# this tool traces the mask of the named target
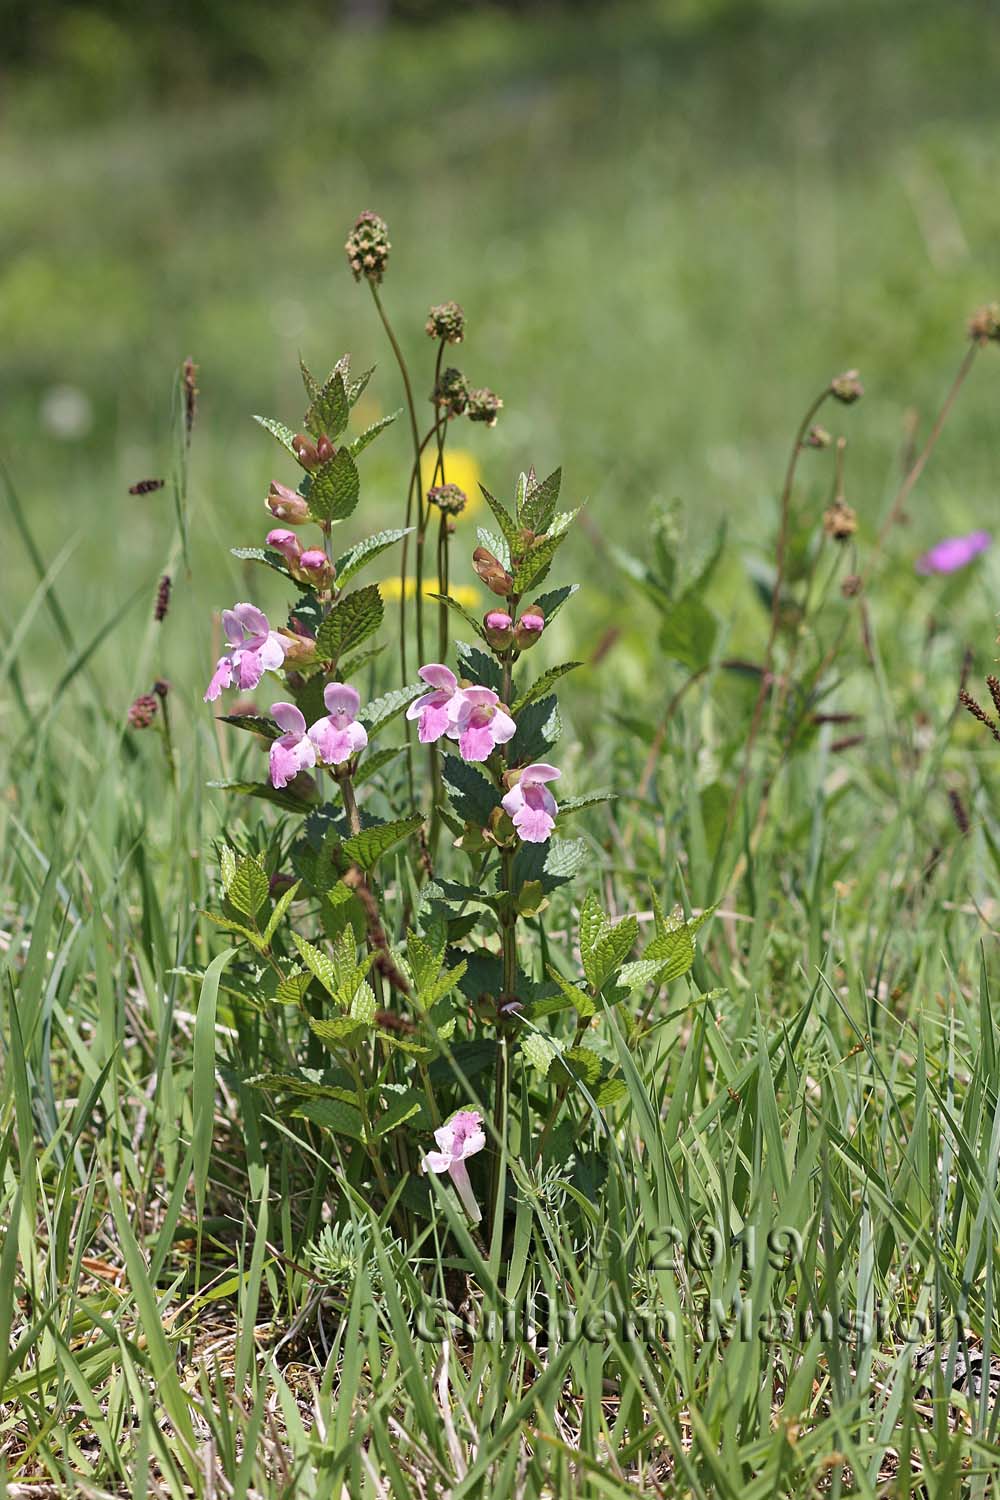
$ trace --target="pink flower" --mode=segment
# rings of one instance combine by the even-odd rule
[[[286,650],[282,637],[271,629],[264,613],[251,603],[237,603],[232,610],[223,611],[222,620],[229,647],[220,659],[204,696],[205,701],[216,701],[224,688],[235,685],[245,691],[255,689],[265,672],[281,668]]]
[[[511,818],[520,837],[525,842],[544,843],[551,834],[558,809],[556,801],[544,783],[557,779],[561,774],[558,769],[548,763],[535,763],[527,767],[520,773],[519,780],[502,799],[502,806]]]
[[[266,507],[276,519],[282,520],[292,525],[302,524],[309,520],[308,502],[300,493],[272,480],[265,502]]]
[[[511,643],[514,637],[513,620],[510,614],[502,610],[492,610],[487,613],[484,619],[484,630],[488,644],[496,650],[506,649]]]
[[[324,690],[324,701],[329,712],[327,716],[320,719],[309,728],[308,735],[318,753],[320,761],[326,764],[339,765],[364,748],[368,742],[367,732],[356,717],[361,702],[357,692],[351,685],[335,682],[327,684]]]
[[[300,771],[316,765],[316,750],[306,733],[305,720],[300,710],[293,704],[279,701],[273,705],[271,711],[272,716],[285,733],[271,744],[269,755],[270,777],[274,788],[284,788]]]
[[[498,696],[493,690],[483,687],[469,687],[459,691],[457,704],[451,710],[454,715],[454,726],[448,730],[449,736],[458,739],[460,752],[464,760],[477,762],[486,760],[496,746],[508,742],[516,732],[516,724],[500,703]]]
[[[434,1133],[439,1150],[425,1153],[420,1164],[422,1172],[448,1173],[470,1220],[476,1225],[483,1216],[473,1193],[465,1162],[468,1158],[484,1149],[486,1142],[481,1111],[475,1110],[460,1110]]]
[[[334,568],[323,550],[319,548],[303,550],[298,560],[298,575],[315,588],[320,589],[326,588],[334,577]]]
[[[418,738],[421,743],[435,742],[450,730],[453,724],[452,705],[455,704],[460,692],[457,679],[447,666],[437,663],[432,663],[419,668],[419,677],[433,689],[409,705],[406,711],[406,718],[411,721],[419,719]]]
[[[535,606],[528,606],[517,622],[514,633],[514,641],[518,651],[524,651],[536,643],[545,627],[544,614]]]
[[[924,575],[952,573],[966,566],[979,554],[990,546],[992,538],[989,532],[981,530],[961,536],[942,539],[916,562],[916,571]]]
[[[301,544],[294,532],[286,529],[272,529],[266,536],[266,545],[278,551],[292,569],[297,567],[302,554]]]

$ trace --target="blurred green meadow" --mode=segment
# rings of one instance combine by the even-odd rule
[[[471,326],[459,363],[507,403],[498,429],[462,433],[493,489],[506,493],[519,467],[563,464],[569,493],[587,501],[593,551],[577,543],[577,566],[590,572],[588,642],[622,619],[618,579],[604,567],[607,543],[626,545],[655,502],[680,498],[697,546],[724,516],[736,554],[753,555],[773,520],[780,472],[798,410],[836,369],[859,365],[869,394],[850,430],[849,485],[866,534],[896,481],[908,410],[925,424],[957,361],[965,316],[996,290],[999,18],[993,6],[845,3],[834,5],[628,5],[511,16],[483,13],[369,34],[248,10],[246,48],[261,60],[238,78],[199,75],[197,47],[99,12],[73,11],[55,32],[46,66],[9,77],[0,160],[0,451],[46,561],[72,540],[58,592],[85,636],[140,584],[152,590],[173,530],[168,495],[130,499],[129,483],[170,471],[170,394],[175,367],[189,354],[199,363],[202,396],[191,471],[192,579],[179,582],[167,667],[186,686],[201,681],[205,614],[243,591],[236,562],[220,572],[220,536],[255,542],[267,523],[260,501],[282,458],[249,417],[298,411],[298,353],[319,367],[349,348],[358,366],[380,363],[371,394],[385,411],[402,395],[364,289],[353,285],[341,247],[358,209],[371,205],[389,220],[395,252],[385,295],[424,394],[430,380],[422,307],[450,296],[463,303]],[[895,548],[903,570],[943,530],[989,525],[996,499],[992,461],[1000,431],[996,386],[985,381],[962,403]],[[369,460],[365,521],[396,518],[406,434],[401,423]],[[36,581],[14,537],[5,568],[3,627],[10,632]],[[96,659],[119,709],[134,688],[118,637]],[[39,620],[37,689],[48,680],[53,638]],[[621,650],[618,673],[641,683],[644,653]],[[759,628],[750,594],[735,577],[732,606]]]

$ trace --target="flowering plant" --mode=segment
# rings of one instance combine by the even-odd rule
[[[432,309],[427,329],[439,342],[429,438],[417,441],[403,527],[372,534],[335,556],[333,532],[355,514],[362,495],[358,459],[394,416],[347,436],[352,412],[372,372],[355,379],[345,355],[323,383],[301,368],[309,405],[298,432],[276,420],[257,418],[301,469],[298,486],[272,480],[264,507],[282,527],[268,531],[265,545],[232,549],[295,587],[288,618],[243,601],[221,616],[227,643],[204,694],[213,703],[228,689],[281,688],[269,710],[222,714],[224,723],[262,738],[268,745],[268,778],[215,783],[271,802],[302,822],[258,829],[246,848],[222,847],[222,907],[209,915],[245,951],[226,980],[237,1006],[256,1016],[252,1085],[270,1094],[287,1123],[329,1138],[351,1186],[374,1193],[401,1228],[433,1212],[435,1183],[450,1183],[470,1224],[478,1223],[485,1193],[492,1223],[502,1203],[503,1163],[515,1102],[523,1162],[550,1164],[559,1117],[575,1114],[575,1151],[626,1093],[616,1049],[595,1030],[604,1007],[624,1001],[633,986],[679,978],[694,963],[693,922],[655,910],[656,933],[640,963],[627,963],[639,935],[635,916],[613,923],[591,895],[578,918],[580,968],[547,941],[542,914],[589,861],[586,842],[563,837],[564,824],[579,809],[604,801],[604,793],[557,799],[552,788],[562,773],[550,758],[562,730],[554,686],[579,663],[567,661],[525,678],[524,658],[546,634],[577,586],[542,587],[577,512],[558,510],[562,474],[521,473],[508,507],[483,488],[496,530],[479,530],[471,571],[500,602],[478,618],[450,592],[448,546],[461,505],[446,477],[445,438],[463,378],[449,371],[450,404],[442,401],[441,354],[465,330],[462,312],[451,302]],[[418,564],[433,509],[439,511],[437,661],[423,660],[422,585],[412,599],[421,660],[416,681],[398,680],[366,703],[358,683],[373,674],[385,604],[377,584],[349,588],[358,572],[390,546],[416,539]],[[349,263],[377,297],[390,249],[381,222],[366,214],[349,240]],[[417,730],[417,743],[386,749],[376,743],[393,721]],[[458,403],[479,421],[502,404],[477,390]],[[402,676],[409,635],[406,590],[400,590]],[[420,452],[433,438],[438,456],[426,488]],[[448,614],[466,627],[449,666]],[[439,859],[440,833],[447,828],[453,843]],[[516,1086],[515,1065],[524,1067],[526,1088]]]

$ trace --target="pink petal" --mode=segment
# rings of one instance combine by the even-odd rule
[[[524,794],[519,782],[501,799],[501,806],[513,820],[524,804]]]
[[[244,602],[236,604],[233,608],[232,614],[236,617],[246,634],[250,636],[267,636],[270,627],[266,615],[257,607],[249,603]]]
[[[261,660],[262,668],[266,670],[276,670],[282,666],[284,659],[286,647],[284,639],[275,632],[269,632],[260,645],[256,648]]]
[[[358,753],[368,745],[367,731],[360,722],[356,721],[349,725],[345,731],[351,741],[352,753]]]
[[[485,761],[493,751],[494,743],[491,723],[484,726],[471,725],[459,733],[459,746],[461,755],[466,761],[475,762]]]
[[[219,658],[215,671],[204,695],[204,701],[213,702],[218,699],[223,689],[232,685],[233,675],[231,658],[227,655]]]
[[[264,671],[264,666],[259,652],[251,649],[245,649],[234,653],[232,660],[235,668],[238,685],[241,690],[252,690],[259,684]]]
[[[419,677],[433,687],[445,690],[449,693],[454,693],[458,686],[457,679],[446,665],[438,663],[431,663],[419,668]]]
[[[431,1151],[424,1154],[421,1163],[421,1170],[442,1174],[450,1170],[452,1163],[451,1156],[443,1153]]]
[[[327,717],[319,720],[309,728],[308,734],[324,763],[338,765],[349,759],[353,752],[352,738],[350,729],[338,729],[331,719]]]
[[[296,705],[285,702],[276,702],[271,709],[271,716],[280,727],[290,735],[300,738],[306,733],[306,726],[304,717]]]
[[[479,686],[472,686],[461,690],[461,701],[460,712],[464,712],[467,707],[469,711],[478,706],[493,706],[499,702],[498,696],[493,690]]]
[[[234,610],[227,609],[222,611],[222,621],[223,629],[227,639],[231,645],[242,645],[244,638],[244,632],[238,616]]]
[[[554,826],[554,820],[545,809],[532,807],[525,803],[514,816],[513,820],[515,828],[524,842],[541,843],[547,840]]]
[[[481,1113],[475,1110],[463,1110],[457,1112],[448,1123],[451,1128],[453,1137],[452,1153],[464,1159],[484,1149],[486,1142]]]
[[[478,1224],[482,1218],[481,1210],[475,1197],[464,1161],[459,1160],[453,1163],[450,1170],[451,1179],[470,1221],[474,1224]]]
[[[269,754],[270,773],[272,784],[279,789],[285,786],[302,770],[315,765],[315,749],[308,739],[287,735],[272,743]]]
[[[450,720],[447,704],[428,702],[420,716],[418,736],[421,743],[430,743],[437,740],[448,731]]]
[[[330,715],[342,713],[353,719],[356,715],[360,706],[360,698],[355,688],[351,685],[335,682],[327,685],[324,691],[324,701]]]
[[[532,763],[521,772],[520,784],[525,786],[542,783],[557,779],[561,776],[560,770],[549,763]]]
[[[491,721],[491,727],[495,743],[500,744],[506,743],[514,736],[517,727],[515,721],[502,710],[498,708]]]

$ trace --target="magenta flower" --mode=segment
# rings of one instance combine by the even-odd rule
[[[949,574],[966,566],[992,543],[991,533],[981,530],[961,536],[942,539],[916,562],[916,571],[922,575]]]
[[[486,1143],[482,1114],[477,1110],[460,1110],[434,1133],[439,1150],[425,1153],[420,1164],[422,1172],[448,1173],[469,1218],[474,1225],[480,1222],[482,1214],[473,1192],[465,1163],[469,1157],[484,1149]]]
[[[284,661],[285,647],[282,637],[271,629],[264,613],[251,603],[237,603],[232,610],[223,611],[222,620],[229,648],[218,661],[210,683],[204,695],[204,701],[216,701],[223,689],[234,685],[245,691],[255,689],[265,672],[278,669]]]
[[[357,692],[351,685],[335,682],[327,684],[324,690],[324,701],[329,713],[309,727],[308,735],[316,749],[320,760],[326,764],[339,765],[364,748],[368,742],[367,732],[356,717],[361,701]]]
[[[279,702],[272,706],[271,715],[285,733],[271,744],[269,755],[270,777],[273,786],[279,789],[285,787],[299,772],[316,765],[316,749],[307,735],[305,720],[300,710],[293,703]]]
[[[297,536],[293,531],[286,529],[273,529],[267,533],[266,545],[278,551],[292,569],[297,568],[302,554],[302,548]]]
[[[406,711],[406,719],[419,721],[418,738],[421,743],[433,743],[453,728],[454,718],[451,707],[456,706],[460,691],[456,677],[444,664],[432,663],[419,668],[419,677],[433,689],[409,705]]]
[[[333,579],[335,569],[321,548],[313,548],[302,551],[297,564],[298,576],[318,589],[326,588]]]
[[[458,739],[460,752],[464,760],[474,762],[485,761],[496,746],[508,742],[516,732],[516,724],[499,701],[498,695],[491,689],[475,686],[459,690],[455,706],[450,710],[454,715],[454,726],[448,730],[449,736]]]
[[[557,779],[561,774],[558,769],[548,763],[535,763],[527,767],[520,773],[519,780],[502,799],[502,806],[511,818],[520,837],[525,842],[544,843],[551,834],[558,809],[555,799],[544,783]]]

